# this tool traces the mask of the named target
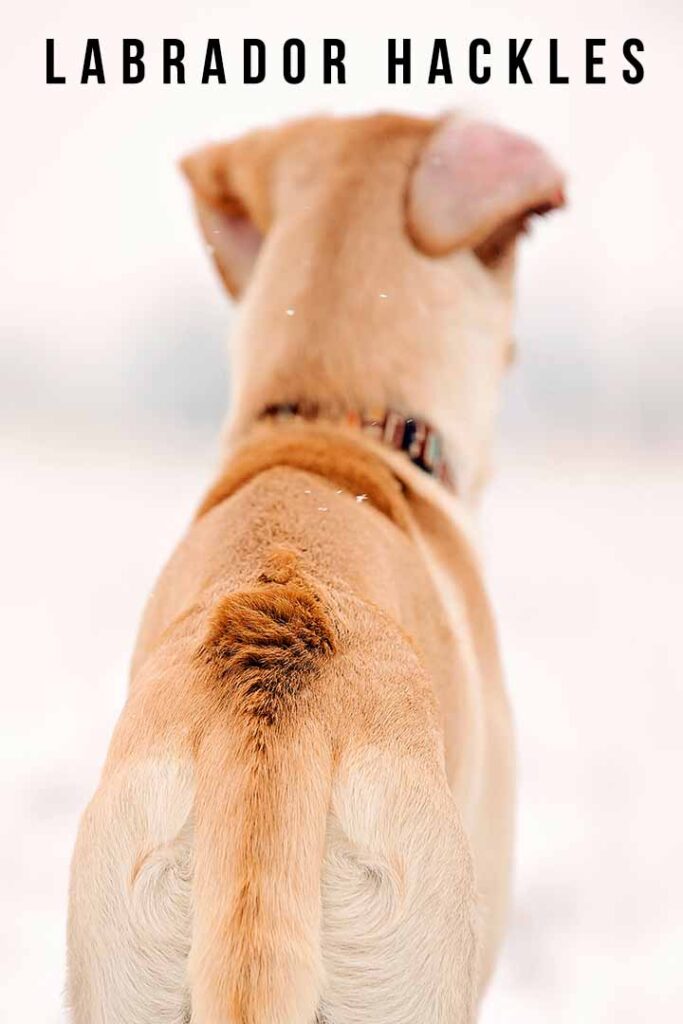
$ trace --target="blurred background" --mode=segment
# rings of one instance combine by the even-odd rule
[[[570,209],[537,226],[521,257],[517,335],[521,356],[505,388],[496,477],[484,506],[483,545],[519,733],[520,799],[516,886],[508,942],[482,1014],[484,1024],[677,1021],[683,1017],[683,827],[680,814],[682,682],[680,647],[683,491],[683,285],[680,260],[682,147],[678,119],[680,12],[678,0],[582,0],[561,8],[536,0],[365,4],[159,2],[94,5],[83,0],[41,1],[4,13],[1,77],[4,154],[0,167],[0,461],[5,496],[0,546],[4,664],[0,796],[7,833],[0,852],[0,893],[6,925],[0,940],[0,1002],[8,1020],[61,1023],[67,869],[78,817],[93,789],[125,691],[128,659],[145,596],[185,525],[216,462],[217,434],[227,401],[230,307],[202,249],[176,158],[205,141],[310,111],[357,112],[391,108],[430,113],[458,105],[526,131],[549,146],[570,174]],[[386,37],[413,38],[413,85],[386,85]],[[269,45],[268,77],[264,85],[241,85],[241,38],[260,37]],[[321,85],[321,38],[342,37],[347,43],[347,85]],[[139,86],[121,86],[121,39],[126,35],[146,41],[148,78]],[[187,85],[161,86],[161,39],[181,37],[187,46]],[[465,82],[468,40],[480,35],[492,41],[493,80],[482,87]],[[300,86],[282,83],[281,42],[293,35],[308,43],[309,75]],[[506,39],[528,37],[534,85],[507,85]],[[457,85],[426,85],[431,41],[448,38]],[[621,45],[631,35],[644,39],[646,80],[636,88],[623,83]],[[229,80],[226,86],[199,84],[206,38],[220,36]],[[107,85],[77,85],[87,36],[101,39]],[[584,85],[583,47],[586,36],[604,37],[606,86]],[[65,86],[44,85],[44,45],[53,36]],[[549,37],[557,37],[567,85],[547,85]]]

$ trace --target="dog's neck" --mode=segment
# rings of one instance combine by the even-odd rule
[[[505,330],[500,300],[469,254],[461,254],[460,294],[454,296],[453,271],[445,263],[418,256],[407,240],[387,255],[382,238],[401,238],[400,210],[378,204],[372,219],[353,216],[354,211],[305,210],[276,224],[266,240],[256,270],[243,301],[233,338],[234,392],[228,437],[241,437],[268,407],[297,402],[317,407],[327,419],[340,418],[349,413],[375,409],[392,410],[428,421],[443,438],[448,459],[456,465],[464,498],[479,485],[497,383],[491,372],[490,394],[482,391],[483,374],[472,373],[471,360],[486,360],[488,339],[481,336],[480,308],[488,308],[491,332]]]
[[[342,428],[349,428],[393,450],[402,452],[410,462],[422,471],[440,481],[442,485],[457,493],[457,475],[449,458],[441,434],[426,420],[391,409],[351,410],[342,417],[331,422]],[[296,402],[288,402],[268,406],[262,413],[260,418],[272,422],[288,422],[295,420],[312,423],[326,420],[325,412],[316,405]]]
[[[401,189],[369,176],[358,189],[342,179],[334,192],[324,183],[318,193],[309,188],[304,204],[291,208],[269,229],[243,302],[233,342],[233,396],[230,435],[242,435],[267,407],[284,402],[309,402],[333,417],[356,411],[384,409],[425,419],[442,435],[449,459],[457,463],[464,496],[477,487],[487,464],[487,449],[499,392],[501,339],[509,333],[510,303],[470,251],[435,260],[418,252],[405,230]],[[395,192],[396,202],[388,202],[387,189]]]

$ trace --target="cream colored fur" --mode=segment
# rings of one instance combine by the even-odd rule
[[[343,121],[316,119],[205,150],[185,164],[222,275],[233,293],[244,293],[235,344],[236,386],[221,475],[150,597],[134,656],[129,698],[113,738],[100,786],[83,818],[73,861],[70,904],[68,997],[74,1024],[462,1024],[473,1021],[501,939],[506,909],[512,837],[514,775],[510,718],[471,520],[485,476],[497,391],[510,343],[512,248],[493,264],[462,248],[434,259],[416,246],[405,224],[406,198],[416,160],[440,126],[431,121],[385,116]],[[398,453],[332,422],[339,411],[380,405],[428,416],[447,436],[460,484],[455,497]],[[330,425],[255,423],[266,403],[304,399],[319,402]]]

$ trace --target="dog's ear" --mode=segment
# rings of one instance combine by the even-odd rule
[[[235,297],[239,297],[248,282],[270,219],[267,183],[263,172],[268,163],[263,136],[255,134],[234,142],[209,145],[183,159],[180,166],[192,187],[199,223],[209,250],[228,290]]]
[[[432,256],[444,255],[459,248],[471,248],[488,264],[495,263],[525,226],[531,215],[546,213],[564,204],[564,179],[562,173],[540,147],[528,139],[498,127],[452,115],[440,121],[421,152],[410,180],[407,201],[408,230],[418,248]]]

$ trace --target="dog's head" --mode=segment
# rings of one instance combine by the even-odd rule
[[[563,205],[563,176],[548,156],[532,141],[497,127],[453,115],[437,120],[389,115],[347,119],[313,118],[206,147],[182,162],[191,184],[203,234],[229,292],[243,300],[242,330],[249,334],[238,354],[249,370],[240,382],[248,392],[237,396],[245,419],[269,401],[310,399],[360,407],[387,405],[428,416],[447,434],[473,489],[485,471],[499,379],[511,353],[512,281],[516,243],[532,217]]]

